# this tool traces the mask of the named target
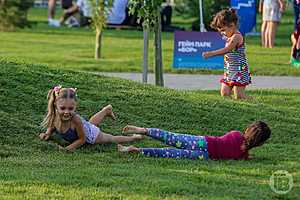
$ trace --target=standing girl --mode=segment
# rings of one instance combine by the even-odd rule
[[[91,117],[89,121],[84,120],[79,114],[75,113],[77,104],[76,89],[70,88],[63,88],[59,85],[48,91],[48,112],[42,123],[43,128],[47,129],[46,133],[42,133],[38,136],[43,140],[48,140],[51,134],[55,133],[59,136],[66,141],[70,143],[67,147],[59,147],[67,150],[74,150],[80,146],[85,143],[93,144],[116,143],[130,142],[142,139],[141,135],[123,136],[115,136],[102,132],[97,126],[102,122],[105,117],[110,117],[114,119],[116,118],[112,110],[112,106],[110,105],[106,106],[100,111]]]
[[[233,91],[235,99],[242,99],[246,98],[245,91],[246,86],[251,83],[251,79],[247,59],[245,53],[245,43],[243,37],[237,28],[238,21],[238,17],[234,9],[229,9],[227,10],[223,10],[216,14],[211,24],[211,27],[219,31],[226,39],[226,43],[225,47],[214,51],[204,52],[202,56],[206,58],[219,55],[224,55],[224,75],[220,82],[221,82],[221,92],[220,90],[222,96],[231,96],[231,92]]]

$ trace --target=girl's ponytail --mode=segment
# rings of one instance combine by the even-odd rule
[[[48,92],[47,99],[48,99],[47,114],[44,119],[42,123],[41,122],[41,126],[45,129],[53,127],[53,125],[55,117],[55,104],[54,106],[55,100],[55,91],[54,89],[50,89]]]

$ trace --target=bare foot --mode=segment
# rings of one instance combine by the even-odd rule
[[[127,147],[120,144],[118,144],[117,147],[119,152],[125,153],[132,152],[136,153],[140,152],[140,149],[133,146],[129,146]]]
[[[133,137],[135,141],[137,141],[145,139],[145,136],[143,135],[137,134],[133,134],[132,137]]]
[[[123,129],[122,132],[127,134],[130,133],[134,133],[146,135],[147,131],[147,129],[145,128],[138,127],[130,125],[126,125]]]
[[[108,105],[104,107],[103,110],[105,110],[106,114],[106,116],[110,116],[114,121],[116,118],[114,112],[113,114],[113,109],[112,105]]]

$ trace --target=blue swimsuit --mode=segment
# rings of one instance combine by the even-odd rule
[[[81,119],[81,120],[83,124],[84,131],[85,133],[86,143],[93,144],[94,144],[97,138],[101,131],[98,127],[82,118]],[[72,143],[78,139],[79,139],[77,131],[74,129],[70,128],[64,133],[59,132],[55,127],[55,132],[65,140],[71,143]]]
[[[57,134],[63,139],[69,142],[69,143],[73,143],[75,141],[79,139],[77,132],[75,129],[70,128],[64,133],[59,132],[55,127],[55,133]]]

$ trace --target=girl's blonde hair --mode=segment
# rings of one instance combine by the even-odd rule
[[[47,99],[48,99],[47,113],[41,124],[42,128],[44,128],[45,129],[54,127],[54,121],[56,114],[55,102],[59,99],[73,99],[76,101],[77,101],[76,88],[62,88],[61,86],[57,86],[48,91]]]
[[[212,28],[216,30],[221,29],[221,28],[230,26],[232,23],[237,26],[238,22],[238,17],[235,10],[231,8],[229,9],[223,10],[217,13],[214,17],[210,25]]]

